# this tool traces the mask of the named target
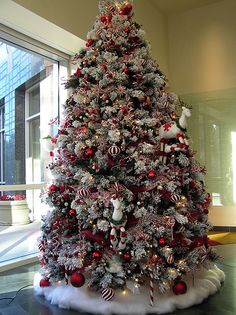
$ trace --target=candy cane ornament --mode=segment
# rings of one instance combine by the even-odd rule
[[[153,278],[153,274],[151,270],[150,272],[150,304],[153,308],[154,302],[154,287]]]

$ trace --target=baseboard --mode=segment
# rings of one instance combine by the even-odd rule
[[[215,231],[219,231],[232,232],[236,232],[236,228],[235,226],[231,227],[233,226],[214,226],[212,230]]]

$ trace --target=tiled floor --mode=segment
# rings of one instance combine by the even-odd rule
[[[31,287],[22,290],[11,304],[7,306],[8,300],[1,300],[4,297],[14,296],[14,292],[21,287],[25,285],[32,284],[34,274],[38,269],[38,265],[34,264],[23,267],[20,267],[10,271],[0,273],[0,311],[0,315],[74,315],[79,314],[83,315],[86,313],[79,313],[72,310],[63,310],[51,305],[41,297],[35,296]],[[205,300],[202,304],[183,310],[179,310],[171,314],[176,315],[235,315],[236,313],[236,244],[230,245],[217,246],[217,252],[223,256],[224,258],[219,266],[226,274],[226,280],[219,292]]]

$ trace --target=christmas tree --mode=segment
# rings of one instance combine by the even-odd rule
[[[48,167],[54,178],[43,194],[43,200],[52,208],[43,218],[42,231],[39,247],[40,251],[41,275],[38,291],[57,304],[99,313],[145,314],[146,312],[161,313],[200,302],[204,298],[218,289],[223,278],[223,273],[213,265],[218,257],[209,245],[207,235],[210,226],[207,215],[211,196],[206,192],[203,180],[205,169],[195,160],[186,131],[187,119],[190,115],[190,109],[173,93],[167,92],[165,76],[150,54],[150,47],[139,24],[133,21],[132,3],[121,0],[112,1],[102,0],[99,5],[99,14],[88,36],[86,46],[73,59],[76,70],[65,83],[71,94],[65,104],[64,117],[57,134],[50,139],[56,146],[52,162]],[[214,273],[213,288],[200,298],[197,293],[203,291],[196,284],[198,271],[203,279],[212,278],[206,272]],[[178,296],[192,293],[195,289],[197,298],[179,305]],[[170,303],[172,296],[176,297],[175,306]],[[159,305],[164,298],[167,306]],[[64,294],[71,288],[71,294]]]

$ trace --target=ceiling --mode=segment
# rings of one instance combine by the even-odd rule
[[[160,9],[167,14],[169,14],[196,8],[206,5],[221,1],[223,0],[150,0],[152,3]]]

